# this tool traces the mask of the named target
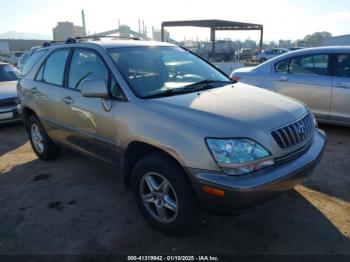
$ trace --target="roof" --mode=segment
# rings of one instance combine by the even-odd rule
[[[162,27],[181,26],[203,27],[206,27],[213,28],[216,30],[262,30],[263,26],[260,24],[247,23],[222,20],[213,19],[211,20],[194,20],[172,21],[166,21],[162,22]]]
[[[75,43],[67,43],[63,42],[57,43],[53,43],[52,45],[35,49],[34,52],[38,49],[53,48],[60,48],[62,47],[88,44],[97,45],[107,49],[108,48],[130,47],[140,47],[145,46],[143,47],[152,46],[176,46],[172,44],[165,42],[148,41],[138,40],[79,40]]]
[[[340,51],[350,51],[350,46],[324,46],[326,47],[321,47],[305,48],[289,52],[288,54],[292,53],[295,54],[299,54],[311,52],[328,52],[332,53]]]
[[[99,45],[105,48],[109,48],[128,47],[149,46],[176,46],[172,44],[165,42],[150,41],[136,40],[103,40],[101,41],[89,41],[77,42],[77,44],[84,43],[90,43],[94,44]]]
[[[295,56],[299,56],[311,54],[326,53],[336,53],[341,52],[350,53],[350,46],[330,46],[326,47],[323,47],[305,48],[293,51],[291,51],[275,57],[267,61],[267,62],[257,66],[258,67],[262,66],[265,64],[271,64],[284,59],[288,59],[291,57]]]

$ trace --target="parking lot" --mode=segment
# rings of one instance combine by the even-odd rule
[[[288,254],[350,254],[350,143],[349,128],[328,126],[321,126],[328,135],[328,144],[322,160],[308,181],[289,192],[257,208],[249,213],[234,217],[221,217],[205,215],[199,228],[190,235],[179,237],[169,237],[161,234],[149,227],[140,215],[129,191],[125,190],[115,168],[104,163],[84,157],[70,151],[64,151],[60,158],[51,162],[41,162],[33,153],[22,126],[0,127],[0,254],[74,254],[78,255],[97,254]]]

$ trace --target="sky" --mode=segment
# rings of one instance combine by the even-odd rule
[[[219,19],[244,22],[258,23],[264,25],[264,37],[265,41],[284,39],[296,40],[318,31],[327,31],[335,35],[350,34],[350,0],[246,0],[242,1],[230,0],[218,0],[212,1],[200,0],[0,0],[0,33],[11,31],[37,33],[45,35],[52,35],[52,29],[58,21],[70,21],[81,26],[81,9],[85,10],[88,32],[96,33],[117,28],[119,18],[121,24],[129,24],[133,30],[138,31],[138,19],[144,20],[149,32],[151,32],[151,27],[160,28],[161,21],[178,20],[209,19]],[[209,39],[209,30],[189,28],[171,28],[170,33],[175,40],[192,39]],[[249,38],[255,40],[259,39],[259,33],[252,31],[242,32],[221,32],[217,34],[218,38],[230,37],[234,39],[244,39]]]

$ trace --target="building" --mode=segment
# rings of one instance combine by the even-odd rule
[[[84,27],[75,25],[71,22],[58,22],[56,27],[54,28],[53,29],[53,40],[56,41],[64,41],[71,37],[83,36],[87,36],[86,35]]]
[[[349,45],[350,47],[350,34],[346,35],[342,35],[329,38],[325,39],[322,44],[322,46],[342,46]]]
[[[8,41],[4,41],[0,40],[0,54],[6,54],[10,52],[10,49]]]
[[[42,44],[50,40],[36,40],[18,39],[0,39],[0,53],[3,54],[7,54],[14,51],[27,51],[32,47],[37,46],[41,46]]]
[[[161,30],[159,30],[152,28],[152,39],[156,41],[162,41],[161,38]],[[164,30],[164,41],[169,42],[170,42],[170,33],[166,30]]]

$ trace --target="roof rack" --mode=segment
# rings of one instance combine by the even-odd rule
[[[74,38],[78,40],[83,39],[93,39],[100,40],[100,38],[110,38],[121,39],[138,40],[143,40],[140,38],[136,37],[132,37],[116,36],[100,35],[92,35],[88,36],[82,36],[76,37]]]
[[[65,41],[48,41],[43,43],[42,47],[48,47],[57,44],[73,44],[78,42],[78,40],[86,40],[91,39],[97,41],[102,39],[100,38],[108,38],[121,39],[138,40],[142,40],[141,38],[135,37],[130,37],[116,36],[98,35],[92,35],[90,36],[85,36],[71,37],[69,38]]]
[[[55,44],[62,44],[67,42],[65,41],[46,41],[48,42],[44,42],[42,45],[42,47],[48,47]]]

